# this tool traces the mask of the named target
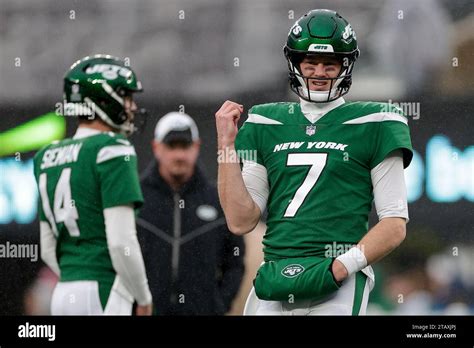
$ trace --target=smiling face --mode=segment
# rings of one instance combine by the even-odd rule
[[[308,86],[311,91],[328,91],[331,87],[331,80],[323,80],[325,79],[338,77],[341,71],[342,65],[339,59],[330,56],[317,55],[313,56],[307,56],[300,64],[300,70]]]

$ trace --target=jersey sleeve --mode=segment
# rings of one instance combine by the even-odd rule
[[[261,147],[259,146],[258,129],[258,124],[249,122],[248,118],[241,127],[238,132],[237,137],[235,143],[235,147],[238,155],[241,160],[246,161],[256,162],[259,164],[264,165],[261,151]],[[253,108],[251,108],[248,113],[251,115]]]
[[[112,142],[99,149],[97,156],[97,170],[99,175],[101,196],[104,209],[117,206],[132,204],[137,208],[143,204],[143,197],[140,186],[137,165],[137,159],[134,147],[126,141],[121,143],[117,142]]]
[[[374,150],[370,163],[370,169],[374,168],[379,164],[393,151],[398,149],[402,150],[403,158],[404,168],[408,167],[413,157],[411,140],[409,128],[406,122],[406,116],[397,115],[400,120],[383,121],[378,123],[378,130],[375,137]]]

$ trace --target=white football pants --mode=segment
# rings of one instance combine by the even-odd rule
[[[118,277],[116,277],[106,304],[105,309],[101,305],[98,282],[89,280],[78,281],[58,282],[53,293],[51,303],[51,315],[132,315],[133,298],[121,284]]]

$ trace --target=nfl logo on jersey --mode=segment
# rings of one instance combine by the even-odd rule
[[[314,135],[316,131],[316,126],[314,125],[308,125],[310,126],[306,126],[306,134],[309,136]]]

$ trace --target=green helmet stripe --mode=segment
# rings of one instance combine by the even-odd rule
[[[107,82],[103,82],[102,85],[102,86],[106,92],[118,102],[122,105],[124,105],[124,101],[113,89]]]

